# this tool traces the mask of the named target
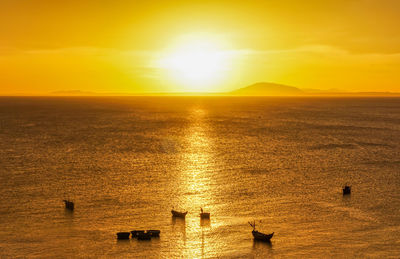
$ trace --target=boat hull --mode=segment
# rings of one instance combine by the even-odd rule
[[[131,233],[129,232],[118,232],[117,235],[117,239],[129,239]]]
[[[187,212],[180,212],[173,210],[171,210],[172,216],[175,217],[185,218],[186,214],[189,212],[185,211]]]
[[[151,236],[152,237],[159,237],[160,235],[160,230],[147,230],[147,234],[148,232]]]
[[[347,186],[346,185],[343,189],[343,195],[347,195],[351,194],[351,187]]]
[[[75,210],[74,209],[74,203],[72,201],[64,200],[63,201],[65,204],[65,208],[71,211]]]
[[[274,234],[274,232],[270,234],[266,234],[253,230],[252,232],[254,239],[255,240],[259,241],[268,242],[270,241]]]
[[[200,213],[200,217],[203,219],[209,219],[210,217],[210,213],[204,212],[202,213]]]
[[[139,233],[145,233],[145,231],[143,230],[135,230],[131,231],[132,234],[132,238],[136,238],[137,237]]]

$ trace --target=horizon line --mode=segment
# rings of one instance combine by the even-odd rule
[[[94,93],[78,94],[67,94],[69,93],[61,94],[50,93],[46,94],[31,94],[27,93],[15,94],[0,94],[0,97],[158,97],[189,97],[194,96],[213,97],[282,97],[400,97],[400,92],[338,92],[316,93],[292,94],[270,94],[272,95],[262,94],[259,95],[255,94],[235,94],[228,92],[163,92],[151,93],[147,92],[139,93],[100,93],[92,92]]]

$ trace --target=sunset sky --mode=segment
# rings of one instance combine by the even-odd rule
[[[400,1],[396,0],[316,0],[300,1],[296,0],[264,1],[131,1],[73,0],[65,1],[43,0],[1,0],[0,8],[0,95],[28,94],[41,95],[59,91],[79,90],[85,92],[108,93],[169,92],[219,92],[228,91],[258,82],[271,82],[295,86],[300,88],[337,89],[348,91],[387,91],[400,92]]]

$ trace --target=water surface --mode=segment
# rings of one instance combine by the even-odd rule
[[[0,105],[0,255],[4,257],[146,257],[161,258],[266,257],[400,257],[400,98],[269,98],[201,97],[57,98],[1,97]],[[148,242],[116,240],[116,232],[135,229],[161,229],[161,237]],[[258,229],[266,233],[275,232],[271,244],[253,242],[249,220],[256,220]],[[186,220],[171,218],[170,209],[189,210]],[[75,212],[65,211],[62,201],[65,197],[75,202]],[[346,182],[353,186],[351,197],[342,197],[341,188]],[[211,212],[211,221],[201,221],[199,217],[200,207]]]

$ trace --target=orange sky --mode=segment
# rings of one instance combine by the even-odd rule
[[[329,89],[334,88],[349,91],[400,91],[400,1],[395,0],[377,1],[372,0],[298,1],[292,0],[266,1],[102,1],[2,0],[0,6],[0,95],[21,94],[48,94],[54,91],[76,90],[103,93],[206,91],[216,92],[227,91],[261,81],[280,83],[305,88]],[[208,46],[193,54],[193,46],[199,43]]]

